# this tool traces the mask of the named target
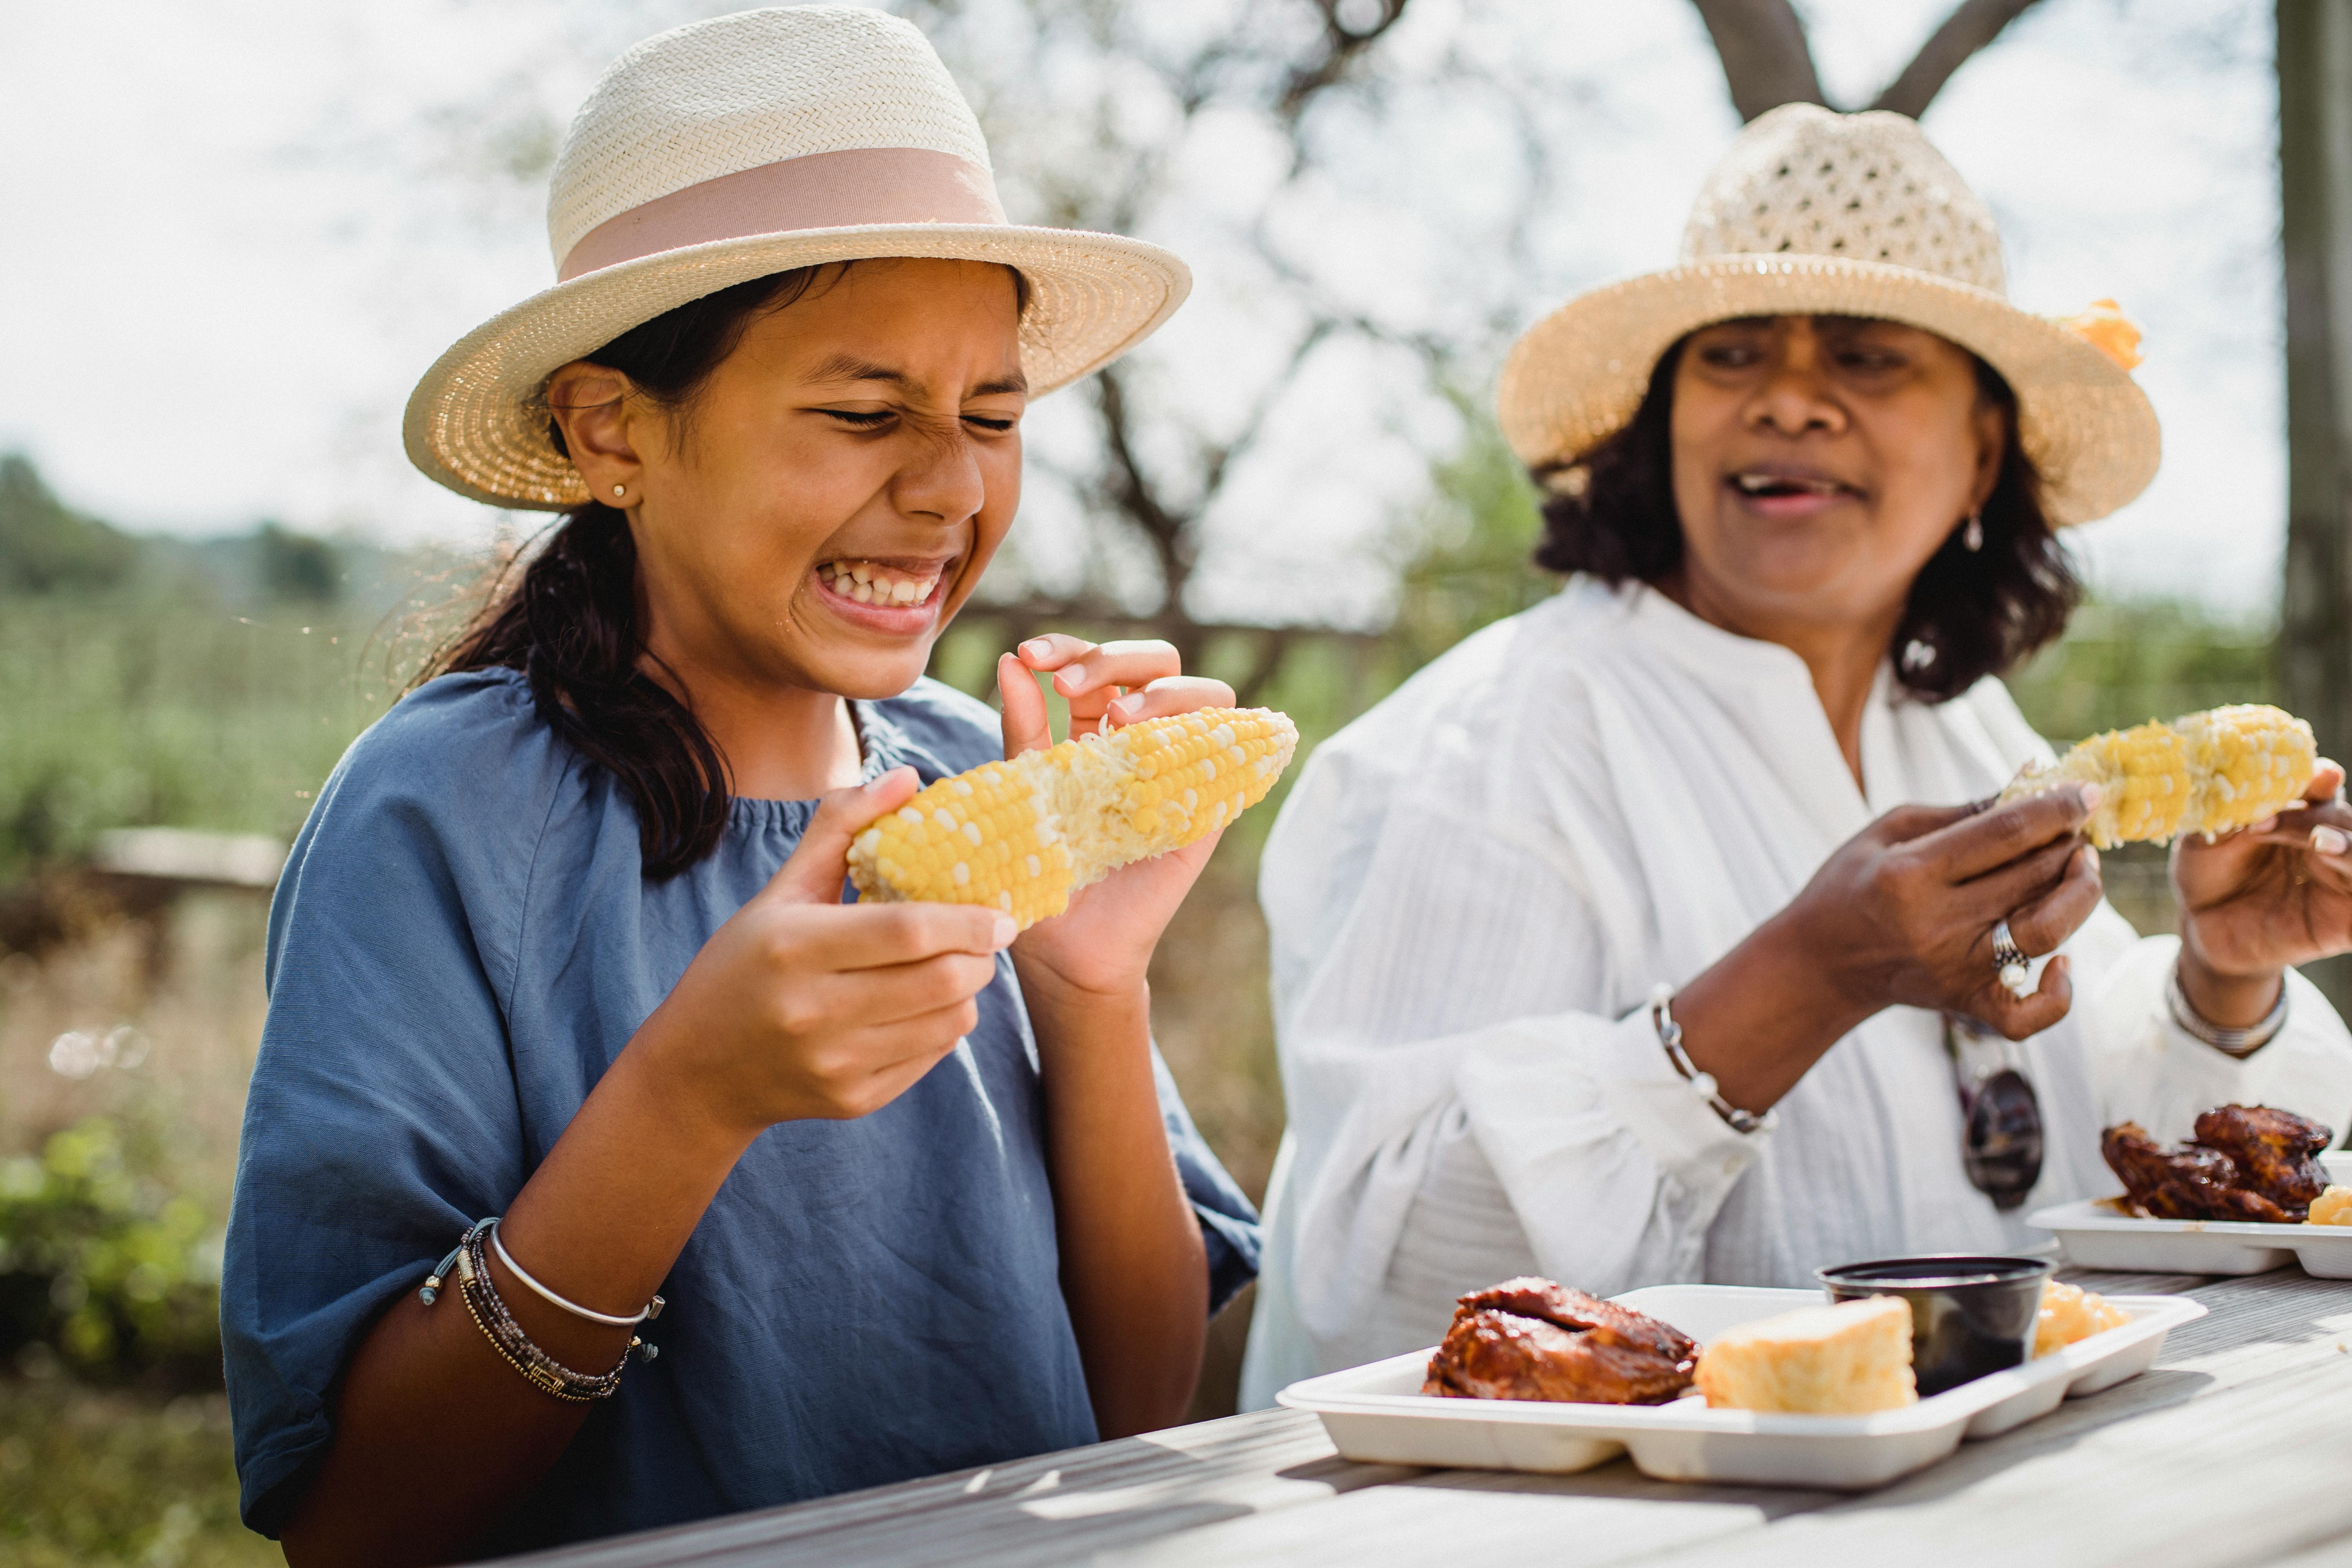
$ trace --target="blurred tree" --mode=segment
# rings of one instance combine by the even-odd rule
[[[2324,753],[2343,758],[2352,747],[2352,0],[2278,0],[2276,14],[2287,390],[2288,518],[2281,643],[2286,701],[2315,726]],[[2352,960],[2314,966],[2313,974],[2341,1008],[2352,1003]]]
[[[0,457],[0,595],[86,593],[115,586],[130,574],[138,555],[136,542],[115,529],[68,509],[49,490],[30,460],[18,453]]]
[[[1557,583],[1530,565],[1530,555],[1541,529],[1538,494],[1480,399],[1461,389],[1449,394],[1462,416],[1465,437],[1454,454],[1433,465],[1431,499],[1397,538],[1399,595],[1390,637],[1405,669],[1417,668],[1484,626],[1530,607],[1553,592]]]
[[[1081,621],[1172,641],[1195,666],[1214,635],[1242,630],[1199,621],[1186,599],[1210,516],[1316,353],[1344,334],[1396,339],[1375,322],[1342,312],[1277,254],[1264,229],[1268,210],[1317,167],[1316,147],[1306,122],[1320,100],[1364,85],[1373,51],[1403,18],[1410,0],[1295,0],[1247,8],[1235,26],[1202,28],[1174,41],[1156,8],[1112,0],[1025,0],[1034,56],[1012,71],[985,62],[1003,29],[966,36],[967,0],[906,0],[896,8],[925,28],[966,83],[1021,82],[1023,94],[982,98],[979,110],[993,141],[1024,148],[1023,156],[998,160],[1028,170],[1041,210],[1027,216],[1047,224],[1120,233],[1146,232],[1193,131],[1221,116],[1248,116],[1275,126],[1287,148],[1288,173],[1260,200],[1253,242],[1296,307],[1296,320],[1273,375],[1227,400],[1243,412],[1214,430],[1150,396],[1149,362],[1123,361],[1092,376],[1079,395],[1090,398],[1097,437],[1087,467],[1056,473],[1093,517],[1111,522],[1148,563],[1149,583],[1137,591],[1097,570],[1074,592],[1034,594],[995,607],[996,617],[1021,637],[1032,626]],[[1048,58],[1076,46],[1126,68],[1099,70],[1084,136],[1040,132],[1034,83],[1052,76]],[[1269,630],[1241,685],[1253,691],[1281,660],[1288,642]],[[1170,119],[1137,123],[1135,68],[1149,77]]]
[[[1703,19],[1718,55],[1734,103],[1744,121],[1782,104],[1797,100],[1831,107],[1818,78],[1803,22],[1791,0],[1691,0]],[[1921,46],[1909,63],[1867,107],[1918,118],[1956,71],[2038,0],[1962,0]]]
[[[339,598],[341,575],[337,550],[331,543],[313,536],[293,532],[272,521],[264,521],[255,532],[261,584],[271,597],[286,601],[325,605]]]

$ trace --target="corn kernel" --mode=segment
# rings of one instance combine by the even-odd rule
[[[1297,731],[1286,716],[1265,710],[1222,710],[1151,721],[996,763],[930,784],[908,805],[859,831],[849,854],[851,877],[863,898],[980,903],[1005,910],[1024,927],[1063,911],[1072,893],[1123,865],[1192,843],[1264,797],[1294,753]]]

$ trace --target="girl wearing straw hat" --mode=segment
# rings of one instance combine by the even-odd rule
[[[2071,789],[1983,810],[2021,763],[2049,756],[1996,677],[2062,630],[2077,588],[2053,531],[2124,506],[2157,468],[2158,422],[2128,373],[2136,334],[2111,308],[2063,325],[2009,305],[1991,214],[1906,118],[1788,105],[1750,124],[1699,195],[1678,267],[1586,293],[1529,330],[1501,377],[1501,426],[1547,491],[1542,563],[1577,575],[1556,599],[1470,638],[1315,754],[1293,790],[1262,863],[1290,1132],[1276,1172],[1244,1399],[1261,1404],[1289,1378],[1424,1346],[1441,1336],[1456,1293],[1533,1272],[1602,1295],[1666,1280],[1809,1287],[1814,1267],[1904,1254],[2031,1247],[2030,1207],[2113,1191],[2099,1152],[2102,1126],[2128,1117],[2178,1138],[2200,1110],[2231,1100],[2291,1108],[2341,1128],[2352,1103],[2352,1041],[2323,997],[2286,966],[2352,946],[2352,814],[2334,802],[2343,772],[2323,763],[2305,812],[2174,857],[2184,937],[2141,939],[2101,899],[2096,854],[2077,834],[2094,803]],[[2048,961],[2023,995],[2003,984],[2019,953]]]
[[[1145,963],[1211,845],[1129,868],[1025,934],[988,909],[841,903],[848,835],[935,778],[1051,739],[1033,672],[1050,672],[1081,731],[1233,700],[1222,684],[1183,677],[1168,647],[1041,637],[1000,664],[1003,715],[919,678],[934,638],[977,583],[1015,512],[1024,403],[1106,364],[1163,322],[1189,287],[1180,260],[1132,239],[1006,224],[976,121],[920,33],[871,10],[814,6],[732,15],[649,38],[611,67],[573,123],[554,173],[549,218],[559,283],[461,339],[416,387],[404,428],[418,467],[461,494],[569,516],[421,684],[352,747],[324,790],[281,880],[268,952],[271,1004],[249,1100],[222,1298],[245,1517],[300,1563],[438,1562],[812,1497],[1169,1425],[1187,1407],[1208,1315],[1254,1272],[1255,1219],[1186,1118],[1150,1043]]]

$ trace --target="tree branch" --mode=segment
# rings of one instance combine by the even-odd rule
[[[1870,106],[1874,109],[1890,110],[1917,119],[1958,69],[1976,54],[1992,43],[2009,24],[2035,4],[2038,0],[1963,0],[1921,47],[1909,64]]]
[[[1163,500],[1135,447],[1132,415],[1127,397],[1123,369],[1115,365],[1097,372],[1092,380],[1107,464],[1092,488],[1145,536],[1162,574],[1162,610],[1180,610],[1196,542],[1193,536],[1204,494],[1192,508],[1180,508]]]
[[[1342,79],[1351,66],[1401,19],[1409,0],[1377,0],[1379,13],[1362,26],[1352,26],[1340,13],[1345,0],[1312,0],[1323,24],[1323,50],[1318,58],[1292,69],[1275,110],[1285,123],[1294,127],[1316,95]]]
[[[1744,122],[1786,102],[1798,101],[1826,105],[1803,26],[1790,0],[1691,0],[1705,23],[1721,63],[1735,107]]]

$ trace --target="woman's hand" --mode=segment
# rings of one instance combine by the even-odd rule
[[[2102,895],[2096,851],[2076,836],[2097,802],[2095,786],[2059,789],[2004,805],[1945,808],[1906,806],[1887,813],[1832,855],[1786,912],[1803,928],[1830,973],[1832,985],[1870,1013],[1895,1004],[1963,1014],[2019,1040],[2063,1019],[2072,1003],[2068,965],[2063,956],[2045,966],[2037,990],[2021,998],[2004,984],[1992,958],[1992,928],[2006,919],[2013,941],[2030,957],[2051,953],[2089,917]]]
[[[2208,843],[2200,836],[2185,835],[2172,847],[2171,874],[2179,904],[2182,944],[2179,973],[2186,999],[2202,1017],[2223,1027],[2249,1027],[2268,1013],[2277,998],[2284,967],[2352,950],[2352,812],[2339,799],[2346,771],[2334,762],[2321,761],[2304,795],[2305,805]]]
[[[1054,672],[1053,687],[1069,704],[1073,738],[1145,720],[1236,703],[1234,691],[1222,681],[1181,675],[1178,651],[1163,641],[1127,641],[1097,645],[1066,635],[1050,634],[1031,639],[1001,658],[997,671],[1007,757],[1052,745],[1048,709],[1030,672]],[[1024,966],[1041,965],[1050,979],[1087,994],[1118,994],[1139,987],[1156,942],[1221,837],[1221,829],[1181,849],[1129,866],[1075,895],[1066,913],[1034,926],[1020,937],[1014,952]]]
[[[776,876],[714,933],[634,1042],[648,1049],[650,1074],[713,1125],[744,1137],[782,1121],[861,1117],[888,1103],[923,1076],[977,1021],[976,995],[994,978],[994,953],[1013,940],[1013,921],[995,910],[945,903],[840,903],[851,839],[864,826],[909,799],[919,786],[912,769],[897,769],[872,783],[824,795],[795,850]]]
[[[2005,919],[2017,945],[2032,957],[2052,952],[2093,912],[2101,895],[2096,852],[2077,836],[2096,801],[2095,789],[2070,787],[1998,806],[1900,807],[1883,816],[1833,853],[1793,901],[1675,994],[1674,1005],[1691,1058],[1732,1104],[1760,1114],[1785,1094],[1836,1041],[1889,1005],[1908,1005],[1969,1016],[2015,1039],[2049,1027],[2066,1015],[2072,997],[2068,962],[2061,955],[2045,966],[2036,991],[2021,999],[2004,984],[1992,958],[1992,927]]]

